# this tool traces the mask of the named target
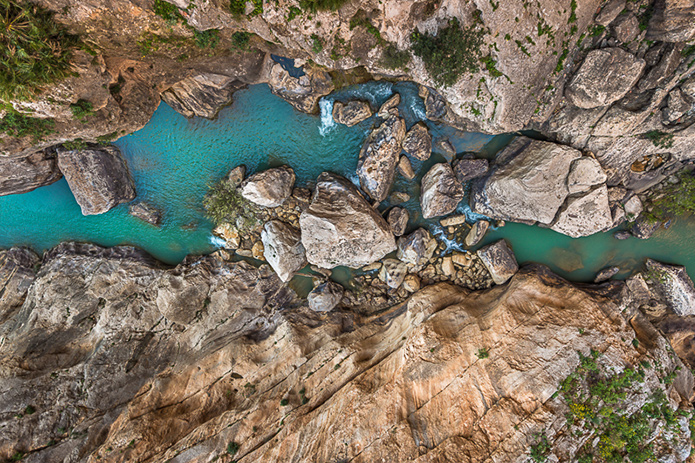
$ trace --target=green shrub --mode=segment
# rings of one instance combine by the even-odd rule
[[[76,139],[76,140],[65,142],[62,145],[64,149],[71,151],[78,151],[86,149],[88,145],[87,144],[84,140],[80,139]]]
[[[381,59],[382,66],[391,69],[402,69],[406,67],[410,61],[411,57],[410,53],[405,50],[400,50],[393,44],[389,44],[384,48]]]
[[[175,23],[179,21],[184,19],[180,12],[178,7],[170,3],[163,0],[155,0],[153,9],[156,15],[171,23]]]
[[[314,13],[318,11],[338,10],[341,6],[347,2],[347,0],[300,0],[299,4],[302,9]]]
[[[245,10],[246,0],[231,0],[229,8],[231,13],[237,17],[241,16],[245,14]],[[248,17],[253,17],[259,15],[263,13],[263,0],[251,0],[254,6],[254,10],[248,14]]]
[[[477,350],[476,356],[480,359],[484,359],[489,357],[489,352],[487,348],[482,348]]]
[[[551,450],[551,447],[549,443],[545,434],[540,434],[542,435],[537,436],[539,441],[530,448],[530,456],[533,461],[538,462],[543,462],[547,461],[547,457]]]
[[[670,184],[663,189],[658,194],[659,196],[650,200],[648,209],[647,218],[653,221],[664,221],[671,217],[695,213],[695,176],[689,172],[681,172],[679,175],[679,183],[675,184]]]
[[[282,399],[280,403],[281,406],[287,406],[289,404],[289,400],[287,399]]]
[[[492,57],[488,55],[480,60],[485,66],[488,71],[492,77],[500,77],[504,74],[496,68],[496,61]]]
[[[287,22],[291,21],[296,17],[302,14],[302,10],[300,8],[293,6],[291,6],[288,11],[288,14],[286,18]]]
[[[247,50],[252,35],[253,34],[245,31],[239,31],[232,34],[231,40],[232,44],[232,48],[242,50]]]
[[[229,455],[234,456],[238,451],[240,447],[240,445],[235,442],[232,441],[228,443],[226,450]]]
[[[258,224],[257,214],[258,210],[254,204],[243,198],[237,188],[232,185],[224,179],[211,187],[211,188],[202,201],[206,211],[206,215],[217,225],[224,223],[232,223],[242,230],[252,228]]]
[[[311,36],[312,42],[312,51],[317,54],[321,52],[323,49],[323,43],[320,37],[316,34],[312,34]]]
[[[657,130],[653,130],[643,134],[647,139],[651,141],[653,145],[659,148],[667,149],[673,147],[673,141],[674,135],[670,133],[665,133]]]
[[[219,34],[219,30],[215,29],[207,29],[209,30],[202,31],[194,30],[194,35],[196,46],[203,49],[208,48],[214,49],[218,44],[220,39]]]
[[[452,85],[466,72],[473,73],[478,71],[481,54],[480,48],[483,40],[483,32],[478,22],[462,29],[457,19],[453,18],[449,22],[448,26],[439,30],[438,35],[423,34],[416,31],[411,36],[413,53],[421,58],[429,74],[438,84],[448,86]]]
[[[87,118],[95,114],[92,103],[84,99],[80,99],[75,103],[70,105],[70,109],[72,113],[74,118],[78,120],[83,121]]]
[[[53,132],[55,124],[54,119],[44,119],[31,117],[10,109],[0,121],[0,133],[4,133],[10,136],[19,138],[29,136],[33,137],[34,141],[39,141],[45,136]]]
[[[43,87],[72,75],[70,63],[73,51],[81,45],[78,36],[69,34],[65,28],[54,22],[52,13],[38,6],[13,0],[0,0],[0,100],[8,101],[18,99],[26,100],[31,99],[39,93]]]

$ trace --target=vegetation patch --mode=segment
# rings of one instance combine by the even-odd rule
[[[234,456],[238,451],[240,447],[241,446],[237,443],[232,441],[228,443],[226,450],[229,455]]]
[[[230,3],[229,9],[232,14],[238,17],[244,15],[245,13],[246,4],[247,0],[231,0]],[[248,15],[248,17],[252,17],[257,16],[263,13],[263,0],[250,0],[254,6],[254,9]]]
[[[288,16],[287,14],[286,20],[289,22],[293,20],[296,17],[302,14],[302,10],[300,8],[293,6],[291,6],[288,11]]]
[[[65,28],[54,22],[52,13],[38,6],[13,0],[0,0],[0,100],[8,101],[15,100],[28,100],[34,97],[46,86],[72,75],[70,64],[73,51],[80,46],[80,39],[75,35],[69,34]]]
[[[314,13],[318,11],[333,11],[337,10],[349,0],[300,0],[299,4],[301,9]]]
[[[484,35],[479,21],[463,29],[457,19],[453,18],[446,27],[439,30],[437,35],[415,32],[411,36],[413,53],[421,58],[430,76],[440,85],[451,86],[465,73],[474,73],[478,71],[481,55],[481,47]]]
[[[178,7],[170,3],[163,0],[155,0],[153,8],[155,14],[170,23],[176,23],[181,20],[182,22],[184,19],[180,12]]]
[[[504,74],[496,68],[496,62],[492,57],[488,55],[480,60],[485,66],[485,67],[492,77],[500,77]]]
[[[70,109],[75,119],[79,120],[84,122],[86,118],[94,115],[95,113],[92,103],[84,99],[80,99],[75,103],[70,105]]]
[[[317,54],[321,52],[323,49],[323,43],[321,39],[318,35],[314,33],[314,34],[311,35],[312,43],[312,51]]]
[[[194,30],[194,35],[196,46],[200,48],[204,49],[208,48],[213,49],[218,45],[220,39],[219,34],[219,30],[215,29],[211,29],[203,31]]]
[[[231,45],[233,49],[248,50],[251,37],[254,34],[244,31],[239,31],[232,34],[231,41]]]
[[[390,69],[402,69],[406,67],[410,61],[411,57],[410,53],[405,50],[399,50],[395,45],[390,43],[383,50],[381,60],[380,62],[383,67]]]
[[[18,138],[31,136],[35,142],[40,140],[47,135],[54,132],[55,123],[53,119],[46,119],[36,118],[22,114],[12,109],[7,109],[6,115],[0,121],[0,132],[12,137]]]
[[[654,146],[661,148],[667,149],[673,147],[673,140],[674,136],[670,133],[666,133],[656,130],[652,130],[644,134],[645,138],[651,141]]]
[[[254,204],[242,197],[238,189],[232,185],[225,179],[224,179],[211,187],[203,200],[206,216],[217,225],[224,223],[231,223],[237,226],[241,230],[254,228],[258,223],[257,215],[259,211]]]
[[[654,222],[667,220],[669,217],[678,216],[695,213],[695,176],[690,172],[681,172],[679,175],[679,183],[675,184],[670,184],[658,192],[658,197],[650,200],[648,210],[646,214],[647,219]]]

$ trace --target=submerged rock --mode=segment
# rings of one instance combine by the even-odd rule
[[[246,85],[232,77],[209,73],[204,73],[179,81],[161,94],[162,99],[176,111],[188,118],[196,116],[212,119],[217,115],[220,109],[231,102],[232,93]]]
[[[398,239],[397,244],[398,249],[397,256],[401,261],[415,265],[420,266],[427,264],[432,257],[437,246],[437,242],[425,228],[420,228],[407,235]]]
[[[456,155],[456,149],[448,139],[444,138],[440,138],[434,144],[436,151],[443,155],[448,162],[451,162]]]
[[[630,229],[631,234],[635,237],[641,239],[647,239],[651,237],[662,225],[660,221],[653,220],[643,215],[637,218],[637,219]]]
[[[417,122],[407,133],[403,142],[403,150],[417,159],[423,161],[429,159],[432,149],[432,138],[426,125],[422,122]]]
[[[368,102],[356,100],[352,100],[345,104],[336,100],[333,106],[332,116],[337,123],[351,127],[371,117],[373,113]]]
[[[378,202],[383,201],[387,196],[394,179],[396,166],[402,149],[401,144],[405,135],[405,121],[397,116],[390,116],[377,128],[372,131],[366,140],[360,152],[357,169],[361,187],[371,198]]]
[[[156,208],[148,203],[144,202],[138,202],[129,206],[129,214],[155,226],[159,226],[161,219],[161,211]]]
[[[619,48],[594,49],[588,53],[581,66],[565,89],[565,97],[575,105],[584,109],[590,109],[609,105],[617,101],[627,94],[632,87],[637,83],[645,67],[645,61]]]
[[[484,220],[479,220],[475,222],[465,239],[465,245],[468,247],[472,247],[478,244],[482,240],[486,233],[490,225],[488,221]]]
[[[400,236],[404,234],[408,223],[409,217],[409,213],[405,208],[399,207],[393,207],[389,212],[387,217],[387,221],[392,231],[395,236]]]
[[[254,174],[244,181],[240,186],[241,194],[244,198],[258,205],[265,207],[276,207],[281,205],[292,193],[292,189],[296,178],[294,172],[290,167],[282,166],[283,167],[273,168]]]
[[[307,259],[310,263],[323,268],[333,268],[339,265],[358,268],[378,260],[396,249],[395,239],[388,224],[358,191],[354,185],[346,179],[337,175],[323,172],[318,178],[311,204],[301,215],[299,219],[303,244],[306,251]]]
[[[125,160],[117,147],[111,145],[103,147],[69,151],[65,150],[58,150],[58,165],[84,215],[95,215],[105,213],[117,205],[134,199],[136,195],[134,184]]]
[[[294,275],[298,271],[307,265],[307,261],[304,248],[302,244],[300,231],[290,225],[277,220],[271,220],[265,224],[261,233],[261,237],[263,248],[262,254],[265,259],[271,266],[278,276],[284,282],[289,281]]]
[[[458,180],[462,183],[485,175],[489,170],[489,161],[486,159],[477,159],[465,157],[454,162],[453,166],[454,172]]]
[[[440,163],[433,166],[422,179],[421,184],[421,195],[420,202],[422,210],[423,218],[427,219],[434,217],[446,215],[454,211],[459,203],[464,197],[464,190],[462,185],[456,178],[450,165],[446,163]]]
[[[327,312],[333,309],[341,302],[344,292],[344,290],[342,286],[331,281],[327,281],[317,286],[308,294],[307,298],[310,309],[316,312]]]
[[[652,259],[647,259],[645,264],[647,269],[646,275],[646,279],[650,284],[664,299],[668,304],[675,314],[682,316],[689,315],[695,315],[695,288],[692,281],[686,271],[685,267],[681,266],[665,264]]]
[[[610,279],[618,273],[620,272],[620,268],[615,266],[611,266],[600,270],[597,274],[594,280],[595,283],[600,283],[606,281]]]
[[[51,184],[60,179],[62,175],[58,167],[56,155],[45,150],[25,156],[15,157],[8,157],[0,155],[0,196],[25,193],[40,187]]]
[[[525,137],[518,137],[499,154],[489,176],[477,180],[472,184],[471,201],[472,209],[476,212],[494,218],[532,224],[538,222],[545,224],[551,223],[568,195],[567,180],[573,161],[581,157],[581,152],[568,146],[535,140]]]
[[[553,230],[575,238],[589,235],[612,228],[613,223],[613,219],[608,202],[607,187],[603,185],[581,196],[568,199],[566,204],[559,213],[557,218],[550,228]]]
[[[486,246],[478,250],[477,254],[490,274],[494,282],[499,285],[506,283],[519,269],[514,253],[509,247],[506,240],[502,239],[492,244]]]

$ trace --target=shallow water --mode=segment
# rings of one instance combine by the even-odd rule
[[[356,181],[355,171],[360,147],[377,118],[373,117],[351,128],[334,123],[330,115],[334,100],[365,99],[377,107],[396,91],[402,95],[400,109],[408,128],[425,117],[424,106],[413,83],[370,82],[357,87],[343,88],[320,101],[322,115],[308,115],[295,111],[287,102],[271,94],[267,85],[256,85],[236,93],[233,104],[222,110],[215,122],[197,118],[187,120],[162,102],[147,127],[114,142],[125,154],[134,179],[139,198],[163,210],[163,223],[159,229],[128,215],[128,205],[121,205],[103,215],[83,217],[64,180],[26,194],[0,197],[0,248],[26,244],[40,253],[64,240],[90,241],[105,246],[129,244],[141,247],[162,261],[172,264],[178,263],[188,254],[208,253],[215,249],[211,223],[204,217],[201,202],[209,186],[239,164],[245,164],[250,172],[286,163],[295,169],[298,184],[310,187],[321,171],[332,171]],[[483,243],[505,238],[510,242],[520,262],[539,262],[547,264],[561,275],[576,280],[590,280],[598,270],[608,265],[620,265],[623,276],[640,267],[645,257],[686,265],[695,277],[695,251],[690,244],[693,227],[692,219],[679,219],[668,230],[659,232],[650,240],[615,240],[610,232],[575,240],[550,230],[511,223],[488,234]],[[448,137],[459,152],[474,151],[489,158],[513,137],[459,132],[452,128],[426,121],[434,137]],[[419,180],[429,167],[444,158],[435,153],[429,161],[412,163],[419,177],[413,182],[397,176],[393,190],[407,192],[412,198],[403,205],[411,211],[410,228],[422,225],[439,235],[441,231],[436,220],[422,221],[419,205]],[[458,212],[467,212],[472,221],[476,218],[463,201]],[[335,274],[339,280],[348,280],[350,273],[342,269]],[[311,279],[304,277],[305,282],[297,282],[303,289]],[[379,209],[385,210],[391,205],[386,200]],[[452,249],[461,247],[456,243],[449,243]]]

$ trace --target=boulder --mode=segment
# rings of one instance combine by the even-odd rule
[[[453,163],[453,169],[457,179],[462,183],[485,175],[489,170],[489,161],[486,159],[475,159],[471,157],[465,157],[459,160],[458,160]]]
[[[421,85],[419,85],[418,94],[423,100],[425,108],[426,118],[433,120],[438,120],[446,116],[448,110],[446,101],[434,88]]]
[[[632,221],[636,219],[643,211],[643,205],[638,195],[634,195],[624,203],[624,211],[626,215],[627,220]]]
[[[401,146],[405,133],[405,121],[397,116],[391,116],[370,133],[361,150],[358,162],[357,171],[362,189],[377,202],[383,201],[387,196],[394,179],[396,166],[402,150]]]
[[[62,175],[58,167],[56,155],[45,150],[25,156],[19,157],[7,157],[0,155],[0,196],[25,193],[40,187],[51,184],[60,179]]]
[[[410,195],[404,192],[393,192],[389,197],[389,202],[394,205],[404,203],[410,200]]]
[[[333,106],[332,116],[337,123],[346,125],[351,127],[371,117],[373,113],[368,102],[357,100],[352,100],[345,104],[336,100]]]
[[[392,231],[395,236],[400,236],[404,234],[408,223],[409,218],[409,214],[407,210],[401,207],[393,207],[389,212],[387,217],[387,221]]]
[[[622,230],[623,231],[616,231],[613,235],[615,239],[620,240],[625,240],[633,236],[630,232]]]
[[[161,219],[161,211],[156,208],[148,203],[144,202],[138,202],[129,206],[129,214],[154,226],[159,226]]]
[[[294,108],[302,112],[309,113],[314,113],[318,112],[318,102],[320,98],[330,93],[335,88],[332,78],[327,72],[317,68],[311,67],[305,69],[305,74],[298,77],[291,76],[279,63],[274,63],[270,70],[268,77],[268,83],[272,92],[289,102]]]
[[[680,88],[675,88],[668,94],[667,105],[666,107],[662,109],[662,120],[667,124],[673,124],[678,122],[680,118],[690,111],[694,107]]]
[[[232,169],[228,174],[226,178],[227,182],[232,186],[236,188],[243,182],[246,172],[246,168],[243,164]]]
[[[82,150],[58,150],[58,167],[65,177],[72,192],[84,215],[95,215],[105,213],[117,205],[134,199],[136,195],[135,188],[125,160],[117,147],[110,145],[101,147]]]
[[[651,237],[661,226],[661,222],[652,220],[644,216],[639,216],[630,229],[631,234],[635,237],[641,239],[647,239]]]
[[[645,61],[619,48],[615,47],[592,50],[588,53],[581,66],[565,89],[565,95],[570,102],[583,109],[590,109],[609,105],[625,96],[639,79],[645,66]]]
[[[328,312],[337,306],[343,298],[344,290],[342,286],[332,281],[326,281],[312,289],[307,298],[310,309],[316,312]]]
[[[565,205],[560,212],[557,219],[550,228],[555,231],[570,236],[574,238],[591,235],[595,233],[609,229],[613,223],[613,219],[608,202],[607,186],[603,185],[581,196],[568,199]]]
[[[221,108],[230,103],[234,92],[246,85],[232,77],[209,73],[205,73],[186,78],[176,83],[162,93],[160,98],[176,111],[188,118],[196,116],[212,119],[217,115]]]
[[[398,259],[404,262],[419,266],[427,264],[431,258],[437,246],[437,242],[426,229],[420,228],[406,236],[399,238],[397,242],[398,249],[397,254]]]
[[[236,250],[241,244],[241,237],[237,228],[233,224],[227,223],[222,223],[213,229],[213,234],[218,237],[224,240],[224,247],[228,249]]]
[[[422,122],[418,122],[408,131],[402,145],[404,151],[419,160],[424,161],[430,158],[432,150],[432,138],[426,125]]]
[[[605,182],[608,177],[597,160],[591,157],[585,156],[573,162],[571,169],[567,178],[567,185],[569,194],[583,193],[589,190],[594,186]]]
[[[265,207],[276,207],[281,205],[292,194],[292,190],[295,180],[295,176],[294,171],[289,167],[284,166],[276,168],[272,168],[252,175],[241,184],[240,188],[242,196],[253,203]]]
[[[452,161],[456,154],[456,149],[449,140],[444,138],[441,138],[436,141],[434,145],[437,152],[443,155],[448,162]]]
[[[496,284],[501,285],[508,281],[518,270],[518,265],[514,254],[507,244],[506,240],[503,239],[486,246],[477,251],[478,256]]]
[[[396,93],[383,103],[379,109],[377,114],[381,118],[386,119],[391,116],[391,110],[397,109],[397,108],[400,103],[400,93]]]
[[[647,269],[645,274],[645,278],[656,293],[662,297],[673,311],[675,313],[680,316],[691,315],[695,315],[695,289],[691,280],[686,271],[685,267],[681,266],[665,264],[652,259],[647,259],[645,264]]]
[[[620,268],[615,266],[610,266],[612,267],[607,267],[599,271],[594,279],[594,283],[600,283],[606,281],[610,279],[617,274],[620,270]]]
[[[401,175],[407,179],[411,180],[415,178],[415,173],[413,170],[410,160],[405,156],[401,156],[399,160],[397,168]]]
[[[626,0],[611,0],[605,4],[595,19],[596,23],[603,26],[608,26],[611,22],[617,18],[624,9],[626,4]]]
[[[472,186],[471,205],[475,212],[494,218],[532,224],[536,222],[543,224],[550,224],[568,195],[567,179],[572,163],[581,157],[581,152],[568,146],[535,140],[525,137],[518,137],[500,153],[488,176],[474,181]]]
[[[467,219],[466,214],[456,214],[447,217],[439,221],[443,227],[456,226],[466,223]]]
[[[459,203],[464,197],[464,190],[462,185],[456,178],[450,165],[446,163],[434,164],[421,181],[421,196],[420,201],[423,218],[428,219],[434,217],[446,215],[454,211]]]
[[[388,224],[358,191],[356,187],[346,179],[337,175],[324,172],[319,176],[311,203],[307,209],[302,212],[299,219],[303,244],[305,248],[308,262],[323,268],[333,268],[340,265],[358,268],[378,260],[396,249],[395,239]]]
[[[418,275],[414,274],[408,274],[404,279],[403,285],[404,289],[410,293],[414,293],[420,290],[421,285],[421,281]]]
[[[384,259],[383,264],[379,272],[379,278],[390,288],[395,289],[399,288],[404,281],[405,277],[407,274],[407,267],[405,263],[399,260],[393,259]]]
[[[644,92],[662,86],[672,79],[675,72],[683,59],[681,52],[682,48],[674,44],[664,44],[653,46],[645,56],[645,60],[651,64],[654,59],[659,60],[651,66],[648,71],[639,81],[637,85],[637,91]]]
[[[486,233],[490,225],[488,221],[483,220],[479,220],[475,222],[465,239],[465,244],[468,248],[476,245],[482,240]]]
[[[634,13],[627,13],[619,16],[611,25],[611,30],[613,35],[619,42],[626,43],[630,42],[636,38],[640,32],[639,21]]]
[[[654,41],[673,42],[687,42],[695,37],[695,6],[691,0],[663,0],[654,3],[654,9],[648,24],[646,39]]]
[[[283,282],[289,281],[295,273],[307,265],[307,261],[304,248],[302,244],[300,231],[292,226],[277,220],[271,220],[265,224],[261,233],[261,237],[263,248],[262,255]]]

